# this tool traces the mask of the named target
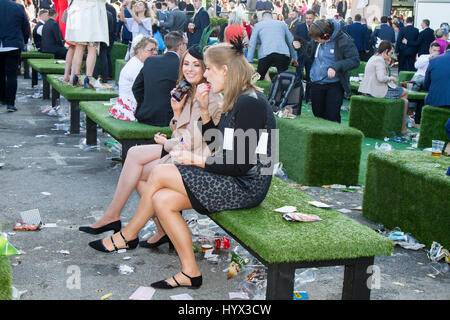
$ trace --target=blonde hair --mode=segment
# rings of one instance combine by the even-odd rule
[[[151,15],[152,11],[147,4],[147,2],[143,0],[134,0],[133,2],[132,0],[132,5],[131,9],[134,10],[134,6],[138,3],[140,2],[144,4],[145,8],[144,15],[146,17],[152,17]]]
[[[239,96],[245,91],[250,89],[261,90],[252,83],[252,78],[255,73],[254,67],[246,60],[243,52],[237,52],[230,43],[219,43],[208,47],[204,53],[204,58],[208,63],[218,67],[227,66],[227,75],[224,86],[224,97],[222,107],[222,112],[226,113],[232,110]]]
[[[137,54],[139,49],[141,49],[145,48],[148,44],[149,43],[153,43],[155,46],[156,51],[158,48],[158,42],[153,38],[147,35],[138,35],[135,40],[136,42],[137,43],[133,44],[133,52],[132,56],[138,55]]]

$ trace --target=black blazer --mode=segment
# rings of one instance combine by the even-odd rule
[[[3,47],[14,47],[23,50],[25,42],[27,44],[31,31],[29,21],[23,6],[9,0],[0,0],[0,42]]]
[[[33,33],[33,41],[35,45],[36,49],[40,50],[41,46],[41,35],[38,34],[37,31],[39,27],[44,25],[45,24],[41,21],[38,22],[33,30],[32,35]]]
[[[175,88],[178,75],[180,59],[176,53],[172,52],[168,52],[160,56],[154,56],[147,58],[133,85],[132,90],[137,102],[137,106],[135,116],[139,122],[145,123],[150,125],[159,126],[168,126],[173,114],[170,101],[170,92]]]
[[[422,55],[423,54],[429,54],[429,49],[430,45],[435,39],[434,32],[431,28],[427,27],[427,28],[423,30],[420,32],[416,41],[412,40],[407,43],[409,45],[418,47],[418,56]]]
[[[200,42],[204,29],[210,25],[210,19],[208,14],[204,8],[202,7],[197,13],[194,18],[192,22],[193,23],[195,24],[194,32],[192,33],[188,31],[187,33],[188,37],[188,48],[194,45],[198,45]]]
[[[58,48],[64,47],[64,40],[58,23],[53,19],[49,19],[44,25],[42,30],[41,45],[41,52],[55,53]]]
[[[415,56],[417,52],[417,47],[413,45],[411,45],[411,42],[413,42],[417,41],[419,34],[419,33],[418,29],[411,25],[409,25],[405,27],[400,29],[397,40],[395,50],[395,52],[399,54],[399,55],[408,56]],[[405,46],[402,42],[402,41],[405,38],[408,42]]]

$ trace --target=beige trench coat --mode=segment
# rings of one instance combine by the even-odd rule
[[[108,22],[105,4],[105,0],[73,0],[67,12],[66,37],[66,41],[73,44],[83,42],[102,42],[109,45]]]

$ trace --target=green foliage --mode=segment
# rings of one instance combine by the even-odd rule
[[[421,151],[411,151],[391,151],[387,152],[373,151],[369,154],[367,161],[366,183],[362,207],[363,216],[375,222],[384,224],[389,230],[399,226],[402,231],[410,233],[422,243],[429,247],[434,240],[447,248],[450,247],[450,216],[449,212],[450,204],[450,180],[446,173],[447,169],[450,165],[450,158],[442,157],[438,159],[431,156],[431,152]]]

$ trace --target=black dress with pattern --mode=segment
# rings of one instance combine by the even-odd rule
[[[256,129],[258,142],[263,131],[268,132],[267,147],[267,155],[256,155],[256,145],[246,140],[244,149],[237,144],[243,142],[234,135],[232,150],[225,150],[221,147],[215,151],[214,156],[208,157],[204,168],[193,166],[176,165],[182,177],[184,185],[193,208],[199,213],[206,214],[227,210],[252,208],[260,204],[264,199],[269,189],[272,178],[273,163],[271,155],[274,148],[272,138],[276,125],[272,110],[265,96],[260,91],[240,95],[233,108],[228,114],[223,114],[216,128],[212,121],[202,127],[204,133],[209,129],[214,128],[218,129],[223,137],[225,128],[233,128],[235,133],[241,128],[245,133],[248,129]],[[238,154],[237,150],[245,150],[245,162],[237,162]]]

